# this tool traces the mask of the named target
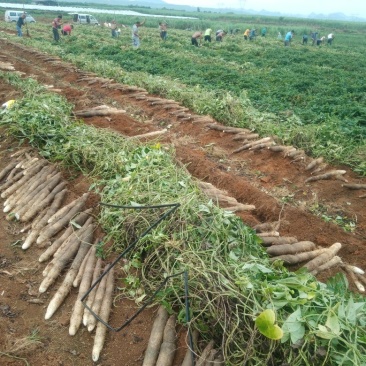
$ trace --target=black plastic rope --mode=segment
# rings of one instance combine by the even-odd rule
[[[180,205],[179,203],[159,205],[145,206],[132,206],[116,205],[104,203],[101,202],[100,205],[117,208],[130,209],[140,209],[163,208],[171,207],[172,208],[165,213],[147,229],[135,240],[116,258],[100,276],[91,286],[88,290],[83,296],[80,301],[82,302],[85,308],[87,308],[94,317],[108,328],[113,331],[118,332],[124,328],[134,320],[153,300],[161,289],[167,282],[170,278],[178,276],[186,272],[185,271],[175,274],[166,277],[163,282],[159,285],[158,289],[153,293],[142,307],[129,319],[119,327],[115,328],[101,319],[90,307],[86,305],[85,300],[90,293],[97,285],[119,261],[137,245],[138,241],[149,233],[153,229],[163,220],[169,215],[176,211]]]

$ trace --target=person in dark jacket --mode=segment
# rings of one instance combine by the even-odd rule
[[[18,19],[18,20],[16,24],[17,35],[20,37],[24,36],[23,35],[22,30],[22,26],[26,25],[25,24],[26,15],[24,12]]]
[[[249,36],[249,40],[251,41],[255,40],[256,34],[256,29],[251,29],[250,32]]]

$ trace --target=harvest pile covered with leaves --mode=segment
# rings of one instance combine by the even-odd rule
[[[1,115],[0,123],[7,132],[22,141],[26,140],[46,158],[78,170],[92,178],[94,182],[91,188],[106,205],[101,206],[98,221],[106,236],[104,242],[114,243],[110,249],[98,246],[99,255],[110,256],[124,252],[129,247],[124,266],[127,276],[120,295],[133,297],[140,305],[164,283],[154,300],[176,314],[179,322],[186,324],[186,310],[190,313],[189,327],[196,330],[209,341],[213,340],[228,365],[259,365],[266,364],[361,365],[365,363],[366,345],[366,303],[362,297],[349,292],[347,280],[341,273],[326,284],[318,282],[308,271],[289,272],[280,261],[271,261],[262,246],[262,239],[231,212],[219,208],[203,194],[189,175],[174,160],[174,151],[159,144],[145,145],[126,139],[115,133],[88,126],[71,118],[72,106],[58,95],[50,94],[31,79],[23,79],[3,72],[0,76],[17,87],[22,86],[25,95]],[[180,204],[179,208],[155,226],[151,227],[166,211],[161,208],[133,209],[140,206],[158,206],[167,204]],[[189,310],[185,302],[184,271],[188,274]],[[131,249],[131,244],[150,228],[148,234],[144,236]]]

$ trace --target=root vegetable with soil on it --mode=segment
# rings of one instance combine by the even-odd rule
[[[320,164],[323,163],[324,159],[323,157],[319,157],[319,158],[313,160],[306,166],[305,170],[308,171],[313,169]]]
[[[256,140],[248,143],[233,151],[233,153],[238,153],[244,150],[247,150],[254,147],[255,145],[259,145],[264,143],[268,143],[272,141],[272,137],[266,137],[259,140]]]
[[[279,228],[280,224],[279,220],[275,222],[269,222],[258,224],[253,227],[253,229],[260,233],[267,232],[275,230],[276,232]]]
[[[258,232],[257,235],[258,236],[262,238],[263,237],[278,237],[280,236],[278,231],[271,231],[269,232]]]
[[[363,293],[365,292],[365,288],[361,282],[360,283],[359,279],[353,271],[346,265],[345,265],[340,266],[342,267],[348,276],[352,281],[355,285],[357,287],[358,291]]]
[[[349,183],[351,184],[344,184],[341,186],[349,189],[354,190],[366,189],[366,184],[353,184]]]
[[[164,130],[156,131],[155,131],[139,135],[137,135],[129,137],[131,139],[139,139],[155,137],[159,136],[166,133],[169,130],[165,129],[162,129]]]
[[[259,134],[253,133],[241,133],[239,134],[238,134],[233,137],[233,141],[248,141],[256,139],[259,137]]]
[[[48,221],[49,224],[55,221],[57,221],[63,217],[76,205],[81,201],[84,200],[86,200],[88,193],[86,193],[79,197],[65,206],[63,207],[52,216]]]
[[[99,277],[101,272],[102,266],[102,259],[98,258],[95,265],[93,272],[92,278],[91,285],[95,283]],[[91,291],[87,296],[85,304],[91,309],[96,295],[99,284],[97,284]],[[82,322],[84,326],[87,326],[89,316],[93,316],[89,310],[85,307],[84,306],[83,317]]]
[[[28,235],[22,246],[22,249],[25,250],[29,248],[36,240],[40,232],[45,225],[46,225],[49,218],[51,216],[58,210],[61,205],[63,200],[67,193],[67,192],[66,188],[60,192],[56,194],[52,203],[50,207],[39,221],[34,225],[34,227],[32,223],[32,229],[30,233]]]
[[[96,247],[96,243],[93,244],[86,255],[83,260],[76,276],[73,282],[73,287],[78,288],[82,280],[88,260],[90,254],[93,249],[94,248]],[[95,256],[95,251],[94,254]],[[97,240],[98,242],[98,239]]]
[[[342,263],[342,259],[338,256],[334,256],[332,259],[320,266],[312,271],[311,272],[314,276],[324,271],[339,265]]]
[[[171,315],[166,323],[164,330],[162,343],[160,347],[158,358],[156,362],[156,366],[172,366],[174,359],[176,351],[176,332],[175,328],[176,322],[176,315]]]
[[[78,295],[71,315],[69,329],[69,333],[71,336],[75,335],[81,325],[84,311],[84,306],[81,299],[88,290],[92,283],[92,279],[97,259],[95,255],[96,251],[96,243],[90,248],[87,257],[86,255],[87,260],[85,266],[79,289]]]
[[[310,272],[316,269],[320,266],[322,265],[333,258],[341,248],[342,247],[341,243],[338,243],[338,242],[333,244],[333,245],[326,249],[326,251],[313,259],[309,262],[304,265],[303,268],[305,268]]]
[[[81,241],[84,241],[90,234],[93,230],[92,219],[91,217],[85,224],[85,231],[80,234],[80,237],[75,238],[75,240],[68,245],[68,250],[66,251],[58,257],[54,258],[49,264],[49,268],[47,273],[39,288],[39,292],[43,293],[53,284],[56,279],[67,265],[74,257],[78,252]]]
[[[74,204],[69,211],[56,221],[55,217],[57,217],[57,212],[53,217],[54,219],[47,226],[43,228],[37,240],[37,244],[40,244],[50,239],[64,228],[74,216],[78,213],[83,209],[89,194],[85,194],[78,199],[74,201]],[[51,217],[49,221],[53,218]]]
[[[109,272],[106,276],[106,285],[105,292],[102,304],[100,309],[99,316],[105,323],[108,323],[109,318],[112,306],[112,301],[114,286],[114,266],[109,271]],[[98,321],[94,342],[92,353],[92,358],[94,362],[98,361],[101,352],[103,348],[107,331],[108,328],[102,323]]]
[[[282,261],[287,265],[293,265],[310,260],[319,256],[327,251],[326,247],[321,249],[317,249],[312,251],[299,253],[295,254],[286,254],[277,256],[270,258],[270,262],[274,262],[278,260]]]
[[[195,358],[194,354],[194,350],[198,349],[197,348],[197,344],[199,335],[199,333],[195,328],[191,334],[192,339],[192,343],[193,349],[189,348],[191,347],[190,342],[187,342],[187,350],[181,366],[192,366],[194,363],[194,358]],[[189,338],[189,334],[187,331],[187,335]]]
[[[99,283],[95,296],[91,309],[95,314],[100,315],[100,310],[105,296],[107,280],[108,275],[104,275],[104,276]],[[97,319],[90,313],[87,319],[87,323],[86,325],[88,332],[92,332],[94,329],[97,323]],[[103,273],[108,269],[109,265],[107,264],[104,269]]]
[[[206,362],[207,358],[212,350],[213,350],[214,345],[214,341],[212,339],[207,345],[202,352],[202,353],[198,358],[196,364],[196,366],[204,366]]]
[[[163,340],[164,329],[168,321],[169,315],[166,309],[161,305],[158,310],[157,315],[154,321],[152,328],[151,333],[145,354],[144,360],[142,366],[155,366],[159,355],[159,351]]]
[[[314,250],[316,246],[313,242],[309,241],[301,241],[303,242],[299,242],[292,244],[274,245],[266,249],[268,255],[273,256],[278,256],[286,254],[295,254],[303,252],[308,252]]]
[[[299,241],[298,240],[296,237],[276,237],[278,236],[272,237],[264,237],[266,236],[262,237],[261,236],[262,244],[262,245],[266,246],[271,245],[293,244]]]
[[[69,225],[69,226],[60,237],[55,240],[46,250],[39,258],[39,262],[43,262],[51,258],[63,244],[68,245],[66,242],[70,236],[75,232],[73,231],[78,231],[71,225]],[[78,214],[73,221],[75,224],[83,226],[89,217],[92,211],[92,209],[91,208],[87,210]]]
[[[92,241],[94,226],[90,224],[82,239],[83,241],[79,247],[78,251],[66,275],[62,284],[57,291],[50,302],[46,312],[45,318],[46,320],[50,319],[57,310],[60,307],[64,300],[70,292],[74,280],[77,274],[81,264],[84,258],[88,252],[90,248]]]

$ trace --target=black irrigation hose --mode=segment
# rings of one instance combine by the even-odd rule
[[[94,317],[108,328],[113,331],[118,332],[124,328],[134,320],[153,300],[157,294],[170,278],[178,276],[186,272],[185,271],[175,274],[166,277],[163,282],[159,285],[158,289],[153,293],[145,304],[129,319],[119,327],[115,328],[110,325],[102,320],[90,307],[86,305],[85,300],[90,293],[108,272],[129,252],[136,246],[139,240],[145,236],[170,214],[177,210],[180,205],[179,203],[159,205],[147,206],[132,206],[116,205],[104,203],[101,202],[100,205],[117,208],[130,209],[140,209],[163,208],[170,207],[172,208],[165,213],[146,230],[118,256],[91,286],[81,299],[82,304],[83,303],[84,307],[88,309]],[[186,294],[188,291],[186,288]],[[188,300],[186,299],[186,305]]]
[[[185,297],[185,301],[186,311],[185,316],[186,320],[186,324],[189,325],[191,319],[190,318],[190,309],[189,302],[188,283],[188,272],[184,270],[184,277]],[[194,366],[195,360],[195,356],[194,352],[192,334],[191,329],[188,325],[188,337],[189,345],[191,352],[191,360],[192,366]]]

